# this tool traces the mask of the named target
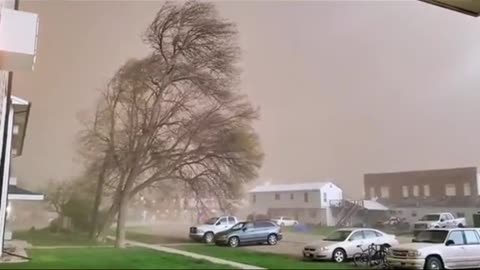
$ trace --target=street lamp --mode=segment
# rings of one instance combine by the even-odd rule
[[[480,16],[480,1],[476,0],[420,0],[420,1],[435,5],[441,7],[445,8],[462,13],[468,15],[476,17]]]

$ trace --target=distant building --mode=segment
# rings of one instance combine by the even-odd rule
[[[366,174],[364,178],[365,193],[368,199],[378,198],[379,201],[387,205],[396,207],[407,206],[475,206],[479,205],[479,179],[476,167],[469,167],[463,168],[431,170],[388,173]]]
[[[415,221],[425,214],[431,212],[442,212],[449,211],[458,216],[464,216],[471,225],[472,214],[477,212],[480,205],[479,187],[480,183],[480,178],[476,167],[468,167],[464,168],[459,168],[415,171],[384,173],[366,174],[364,177],[364,188],[367,199],[373,199],[394,210],[411,222]]]
[[[297,220],[304,223],[321,224],[331,226],[335,225],[336,221],[332,214],[330,206],[330,201],[339,201],[343,200],[343,190],[331,182],[317,182],[315,183],[289,184],[279,185],[269,185],[259,186],[253,189],[249,192],[250,202],[255,213],[260,214],[267,214],[272,217],[277,216],[286,216]]]

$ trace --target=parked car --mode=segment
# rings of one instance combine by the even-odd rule
[[[277,224],[277,225],[282,226],[294,226],[300,223],[296,220],[287,217],[283,217],[283,216],[281,217],[274,218],[271,220]]]
[[[412,241],[412,243],[398,245],[390,249],[387,258],[388,263],[395,268],[416,269],[479,269],[480,263],[480,234],[477,228],[455,228],[453,229],[433,229],[420,231]]]
[[[448,228],[463,227],[467,224],[465,218],[455,218],[453,214],[447,212],[445,213],[432,213],[425,215],[418,221],[414,225],[414,230],[421,230],[433,228]]]
[[[391,235],[375,229],[367,228],[347,228],[345,229],[340,229],[335,231],[324,239],[310,244],[304,247],[303,256],[305,259],[320,260],[332,260],[339,263],[343,262],[349,258],[352,258],[355,253],[360,252],[371,244],[380,245],[387,247],[391,247],[398,244],[395,235]]]
[[[244,222],[241,222],[232,227],[231,229],[215,234],[214,240],[217,245],[228,245],[231,247],[236,247],[240,245],[249,244],[258,244],[267,243],[270,245],[275,245],[282,239],[282,235],[281,228],[273,222],[269,221],[256,221],[254,222],[248,221]]]
[[[214,217],[209,219],[203,224],[192,227],[190,227],[189,235],[191,239],[199,241],[202,240],[206,243],[213,243],[214,237],[215,234],[229,229],[239,222],[236,217],[232,216],[222,216],[220,217]]]

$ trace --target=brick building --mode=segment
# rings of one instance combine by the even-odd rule
[[[472,223],[472,214],[478,212],[478,207],[480,206],[479,183],[480,178],[476,167],[467,167],[465,168],[459,168],[415,171],[367,174],[364,177],[364,190],[366,198],[377,201],[397,212],[411,222],[415,221],[426,213],[437,212],[451,212],[457,216],[466,217],[468,225]]]

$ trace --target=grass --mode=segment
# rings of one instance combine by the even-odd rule
[[[89,239],[87,233],[80,233],[74,232],[70,233],[66,232],[53,233],[46,229],[40,230],[18,231],[13,233],[13,239],[25,240],[34,246],[92,246],[100,244],[95,241]]]
[[[120,249],[108,248],[97,248],[93,249],[85,248],[75,248],[71,249],[31,249],[28,255],[34,259],[27,263],[5,264],[0,264],[0,269],[232,269],[230,266],[214,264],[207,261],[190,258],[179,255],[165,253],[147,249],[137,248]]]
[[[196,253],[210,256],[256,266],[271,269],[354,269],[350,264],[339,264],[331,262],[311,262],[303,261],[299,258],[291,256],[251,251],[240,248],[233,248],[203,245],[191,245],[182,247],[182,249]]]

